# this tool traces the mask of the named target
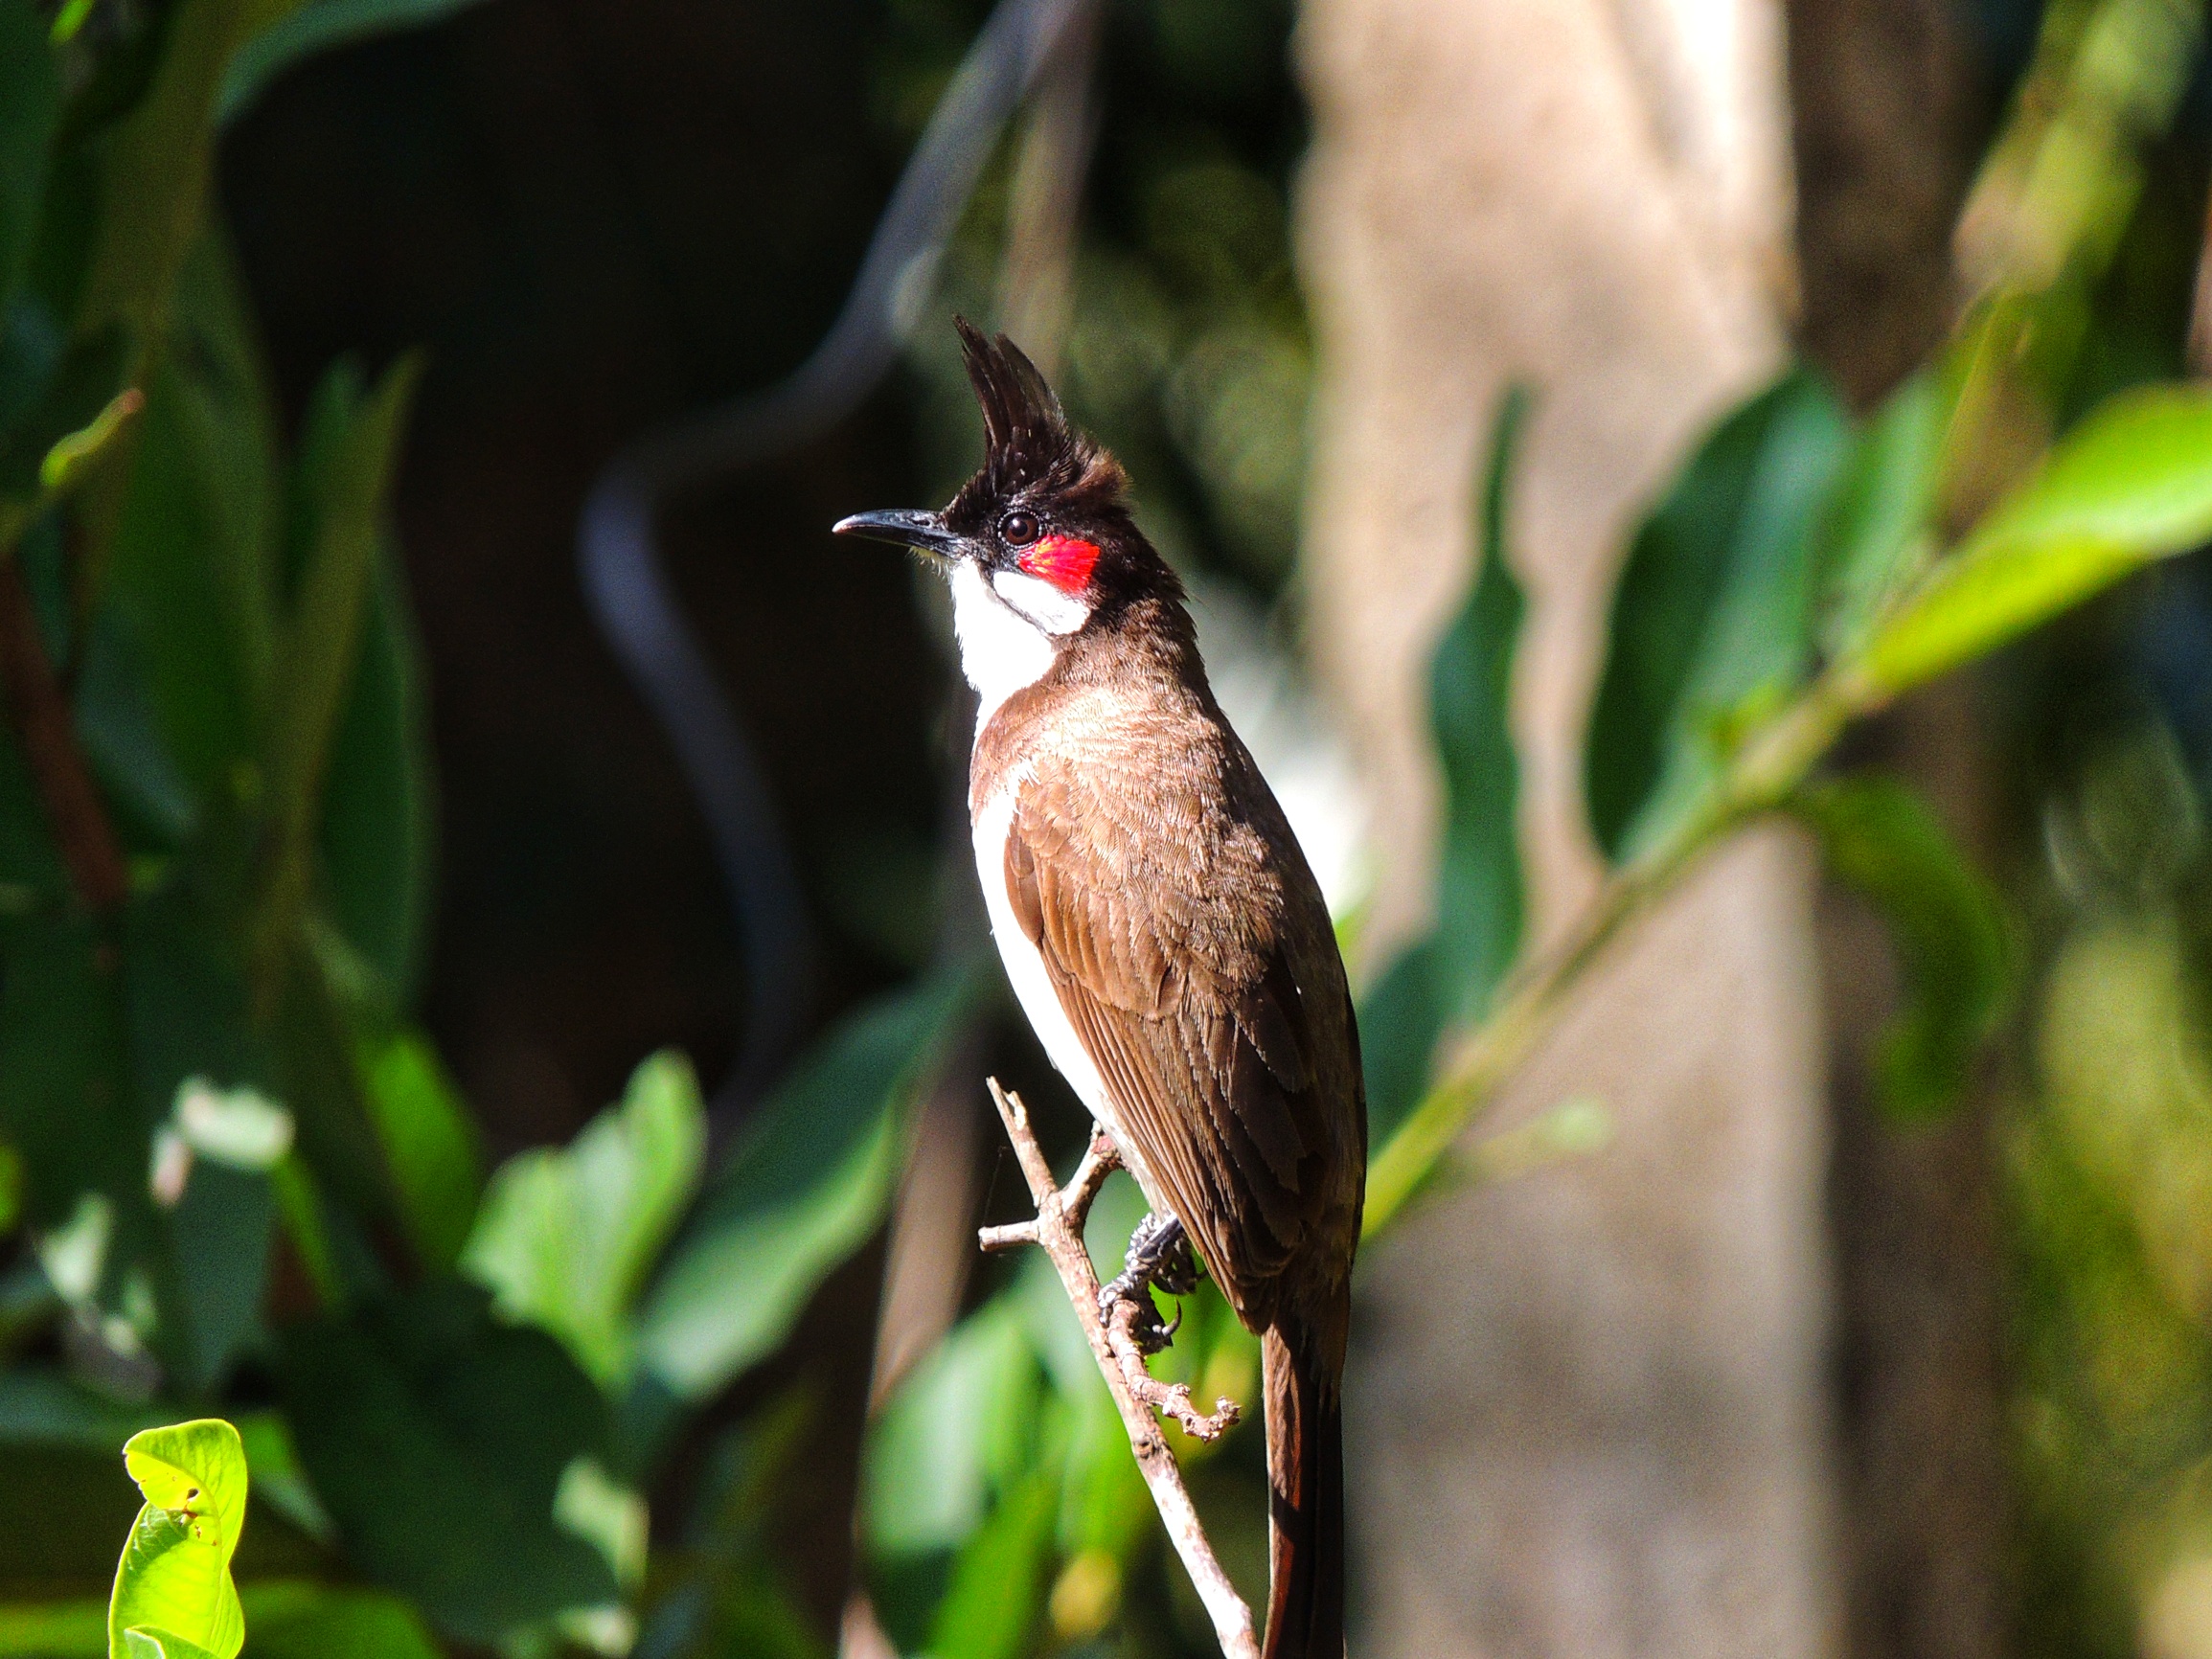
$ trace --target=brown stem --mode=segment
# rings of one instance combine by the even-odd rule
[[[1218,1398],[1216,1411],[1210,1415],[1198,1411],[1188,1384],[1168,1384],[1152,1377],[1147,1369],[1145,1352],[1135,1338],[1134,1322],[1144,1310],[1138,1302],[1125,1298],[1116,1303],[1113,1317],[1106,1329],[1108,1344],[1120,1364],[1129,1391],[1140,1402],[1174,1419],[1192,1438],[1210,1443],[1240,1421],[1241,1412],[1236,1402],[1225,1398]]]
[[[78,741],[69,702],[42,642],[31,598],[16,558],[0,558],[0,691],[4,691],[9,720],[24,749],[35,786],[74,888],[85,905],[97,915],[112,915],[127,898],[127,873],[119,843]]]
[[[1056,1268],[1121,1417],[1136,1461],[1171,1540],[1208,1612],[1226,1659],[1259,1659],[1254,1619],[1214,1555],[1152,1408],[1140,1399],[1098,1309],[1100,1285],[1081,1235],[1092,1200],[1118,1160],[1110,1138],[1098,1134],[1065,1190],[1059,1187],[1032,1131],[1024,1105],[992,1078],[988,1085],[1038,1209],[1035,1221],[983,1230],[979,1241],[987,1251],[1033,1242],[1043,1248]],[[1116,1309],[1116,1327],[1125,1324],[1126,1302]],[[1136,1354],[1136,1371],[1142,1375],[1142,1355]]]

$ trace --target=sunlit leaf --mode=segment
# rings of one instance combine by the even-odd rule
[[[878,1554],[913,1554],[957,1547],[977,1530],[993,1499],[1024,1474],[1032,1459],[1041,1375],[1019,1310],[1011,1295],[1001,1295],[961,1323],[902,1382],[870,1434],[864,1468],[863,1513],[866,1540]]]
[[[681,1057],[666,1052],[648,1059],[634,1072],[621,1104],[600,1113],[566,1148],[539,1148],[517,1154],[495,1171],[461,1260],[464,1272],[492,1290],[502,1314],[536,1324],[560,1338],[602,1386],[617,1388],[627,1380],[635,1354],[629,1316],[632,1303],[696,1188],[706,1139],[705,1114],[692,1068]]]
[[[606,1456],[606,1408],[598,1391],[548,1334],[493,1322],[484,1291],[447,1280],[285,1330],[280,1376],[300,1459],[331,1515],[346,1558],[370,1580],[410,1597],[437,1625],[459,1638],[485,1642],[567,1608],[602,1604],[616,1598],[616,1582],[600,1552],[555,1522],[554,1506],[562,1474],[579,1455]]]
[[[1708,437],[1635,536],[1611,606],[1605,669],[1593,709],[1585,757],[1585,800],[1599,846],[1615,861],[1631,855],[1674,825],[1719,765],[1732,717],[1755,696],[1784,689],[1806,667],[1811,653],[1814,539],[1854,441],[1848,418],[1824,381],[1798,368],[1736,410]]]
[[[1932,551],[1930,519],[1934,509],[1947,410],[1940,375],[1925,371],[1897,387],[1869,420],[1840,481],[1817,543],[1819,631],[1821,648],[1832,656],[1849,650]]]
[[[1878,630],[1852,667],[1881,692],[1899,692],[1987,652],[2158,558],[2191,550],[2212,536],[2212,392],[2201,386],[2158,386],[2116,395],[2098,407],[2055,446],[2043,467],[1982,518],[1963,543]]]
[[[142,1629],[178,1659],[194,1659],[192,1651],[172,1645],[179,1641],[220,1659],[235,1659],[243,1640],[243,1618],[230,1568],[245,1514],[249,1474],[238,1431],[220,1420],[204,1420],[135,1434],[124,1448],[125,1466],[147,1498],[119,1564],[108,1615],[109,1659],[142,1659],[127,1638]]]
[[[1042,1611],[1046,1573],[1052,1561],[1058,1504],[1055,1471],[1042,1468],[1016,1485],[955,1558],[951,1581],[936,1612],[928,1651],[969,1659],[1012,1659],[1030,1650],[1029,1640]]]
[[[968,974],[947,973],[869,1005],[837,1024],[760,1108],[726,1166],[713,1177],[697,1213],[639,1313],[639,1336],[644,1363],[680,1396],[699,1398],[779,1346],[818,1284],[873,1233],[884,1214],[901,1164],[908,1104],[970,991]]]
[[[364,1042],[358,1058],[366,1103],[399,1196],[401,1221],[421,1260],[434,1268],[449,1268],[458,1261],[475,1218],[483,1182],[482,1152],[469,1112],[427,1041],[416,1033]]]
[[[157,1627],[134,1626],[124,1632],[124,1650],[133,1659],[222,1659],[221,1655],[193,1641]]]
[[[1881,1101],[1899,1118],[1925,1119],[1946,1111],[1960,1095],[1978,1046],[1995,1027],[2007,995],[2010,963],[2007,936],[1999,901],[1916,794],[1892,779],[1861,776],[1813,786],[1791,801],[1791,809],[1817,832],[1830,871],[1871,901],[1887,921],[1901,968],[1904,1009],[1879,1040],[1875,1068]]]
[[[470,4],[473,0],[311,0],[245,43],[231,65],[222,89],[219,119],[226,124],[249,108],[269,84],[299,62],[314,55],[383,34],[432,24]]]

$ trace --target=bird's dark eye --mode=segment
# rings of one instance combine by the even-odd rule
[[[1010,547],[1024,547],[1036,541],[1039,533],[1039,525],[1034,514],[1016,510],[1008,513],[1001,519],[998,529],[1001,539]]]

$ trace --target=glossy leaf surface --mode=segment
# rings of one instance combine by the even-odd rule
[[[2191,550],[2212,537],[2212,392],[2198,386],[2160,386],[2117,395],[2103,403],[2059,443],[2041,470],[1986,515],[1961,545],[1875,634],[1853,668],[1884,693],[1904,690],[1984,653],[2081,602],[2155,559]]]
[[[125,1466],[146,1498],[119,1564],[108,1615],[109,1659],[143,1659],[147,1641],[175,1659],[194,1659],[201,1651],[219,1659],[234,1659],[243,1642],[243,1618],[230,1568],[245,1515],[248,1479],[244,1451],[235,1427],[216,1419],[139,1432],[124,1447]]]
[[[956,972],[878,1000],[839,1022],[764,1104],[729,1161],[712,1179],[696,1215],[639,1312],[643,1362],[680,1396],[701,1398],[780,1345],[815,1286],[878,1226],[899,1173],[907,1106],[969,993],[968,976]]]

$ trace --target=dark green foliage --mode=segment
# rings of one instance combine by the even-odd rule
[[[1471,1020],[1485,1011],[1498,984],[1519,950],[1523,920],[1523,879],[1517,841],[1518,767],[1510,729],[1509,697],[1525,601],[1508,561],[1510,483],[1530,399],[1517,386],[1508,391],[1498,412],[1480,504],[1479,574],[1466,605],[1436,648],[1431,670],[1432,720],[1446,784],[1448,808],[1439,881],[1438,969],[1448,1019]]]
[[[1731,741],[1730,727],[1762,693],[1778,697],[1805,669],[1812,655],[1816,537],[1853,443],[1849,420],[1827,385],[1811,372],[1798,368],[1722,420],[1641,527],[1612,600],[1606,663],[1588,730],[1585,765],[1585,799],[1593,830],[1609,859],[1629,858],[1677,822]]]
[[[705,1396],[779,1346],[820,1278],[874,1232],[898,1177],[906,1108],[973,987],[969,970],[942,975],[852,1013],[798,1064],[707,1186],[696,1214],[637,1314],[644,1364],[681,1396]]]
[[[11,316],[15,288],[29,259],[43,197],[50,141],[60,111],[59,77],[52,55],[46,48],[46,29],[28,0],[6,0],[0,7],[0,316]]]
[[[1464,606],[1438,645],[1431,665],[1431,716],[1448,796],[1434,932],[1400,956],[1371,990],[1358,1012],[1372,1145],[1380,1145],[1410,1109],[1426,1084],[1431,1053],[1446,1027],[1480,1018],[1519,950],[1523,920],[1523,875],[1517,838],[1518,765],[1510,729],[1509,697],[1525,601],[1508,561],[1512,472],[1531,402],[1525,389],[1514,387],[1500,402],[1476,511],[1478,576]]]
[[[1829,870],[1874,904],[1887,923],[1900,963],[1904,1009],[1880,1040],[1875,1068],[1882,1103],[1901,1120],[1923,1120],[1942,1113],[1957,1101],[1977,1049],[2002,1016],[2011,958],[1999,901],[1918,796],[1900,783],[1877,777],[1854,777],[1811,787],[1796,797],[1791,809],[1817,833]]]
[[[370,1579],[411,1597],[442,1628],[482,1642],[564,1608],[612,1602],[618,1590],[606,1562],[587,1542],[556,1525],[552,1509],[563,1473],[580,1457],[608,1457],[605,1401],[556,1341],[541,1331],[494,1324],[487,1293],[455,1281],[438,1282],[294,1328],[283,1337],[282,1392],[303,1464],[330,1511],[346,1556]]]

